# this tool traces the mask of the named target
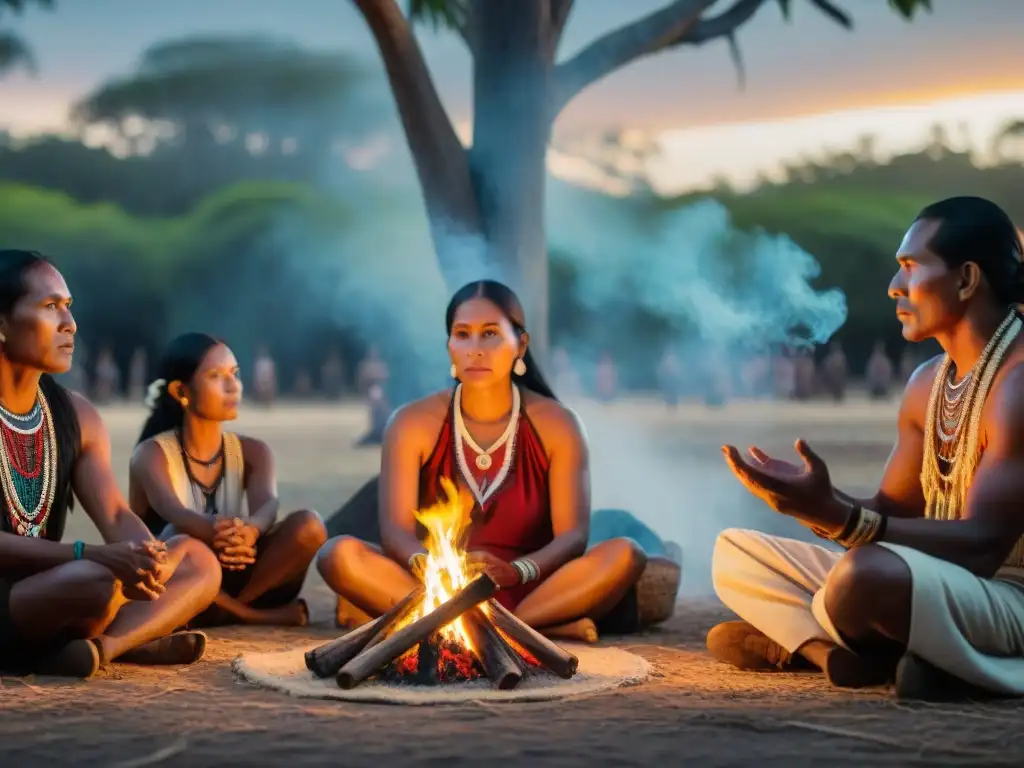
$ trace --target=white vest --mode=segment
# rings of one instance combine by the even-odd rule
[[[236,434],[225,431],[223,435],[224,445],[224,476],[215,493],[214,502],[217,514],[230,517],[248,518],[249,514],[244,491],[244,463],[241,442]],[[167,431],[156,435],[153,439],[162,450],[166,459],[168,470],[175,495],[184,506],[200,514],[206,513],[206,499],[200,486],[191,481],[185,466],[180,444],[174,431]]]

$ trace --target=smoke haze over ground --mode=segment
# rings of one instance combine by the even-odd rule
[[[713,348],[731,365],[741,362],[743,352],[771,345],[826,341],[846,319],[845,299],[840,292],[815,290],[809,283],[817,274],[817,261],[784,237],[735,232],[722,205],[710,199],[653,219],[642,219],[632,201],[609,198],[553,183],[549,200],[549,238],[560,259],[569,259],[578,276],[575,291],[590,315],[580,337],[556,339],[582,370],[593,363],[597,337],[606,342],[618,332],[619,318],[640,307],[661,317],[672,331],[687,372],[705,369],[707,351]],[[448,384],[443,318],[448,295],[435,260],[425,217],[411,185],[402,189],[389,186],[345,199],[350,215],[343,234],[331,243],[304,242],[311,295],[326,303],[333,318],[380,348],[389,363],[395,404]],[[714,446],[715,436],[703,435],[692,444],[693,462],[678,462],[679,452],[662,450],[665,440],[691,442],[688,435],[656,434],[651,425],[632,423],[628,414],[561,393],[582,416],[590,443],[594,507],[626,507],[663,536],[683,546],[685,563],[684,588],[692,593],[710,589],[710,551],[716,533],[728,525],[777,526],[728,473]],[[452,234],[452,242],[466,268],[458,283],[493,275],[486,266],[486,244],[475,238]],[[631,338],[632,359],[658,360],[664,350],[663,340]]]

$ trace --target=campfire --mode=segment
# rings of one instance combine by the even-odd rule
[[[547,671],[567,680],[577,672],[578,659],[538,633],[493,599],[498,587],[488,575],[473,573],[464,546],[472,503],[449,480],[442,480],[446,498],[434,506],[415,514],[427,533],[424,544],[428,552],[416,574],[423,583],[379,618],[305,654],[306,667],[319,678],[334,676],[339,687],[348,690],[373,677],[380,681],[425,685],[452,684],[486,676],[497,690],[514,689],[525,676]]]

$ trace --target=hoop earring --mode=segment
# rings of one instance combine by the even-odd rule
[[[454,379],[458,378],[457,377],[457,369],[455,365],[456,364],[452,364],[450,368],[450,377]]]
[[[512,370],[514,374],[521,377],[526,374],[527,370],[527,366],[522,358],[517,358]]]

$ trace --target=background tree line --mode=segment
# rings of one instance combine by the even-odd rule
[[[251,344],[268,343],[283,366],[317,367],[328,337],[354,359],[366,344],[376,342],[318,315],[303,298],[309,285],[295,281],[294,244],[279,239],[277,224],[286,216],[305,238],[342,236],[350,221],[344,194],[326,192],[307,181],[237,179],[183,204],[160,202],[161,158],[142,156],[123,158],[70,141],[43,138],[36,143],[0,148],[0,229],[4,244],[36,248],[60,258],[74,289],[81,332],[87,347],[110,342],[121,360],[138,344],[154,349],[184,325],[243,335]],[[967,155],[931,145],[883,163],[859,152],[789,168],[787,179],[741,193],[724,188],[673,198],[650,197],[629,203],[639,209],[672,210],[710,194],[726,205],[738,227],[784,233],[818,259],[823,269],[817,287],[838,287],[846,294],[850,318],[838,334],[857,369],[876,339],[884,338],[895,355],[902,345],[885,290],[893,271],[893,254],[912,216],[928,202],[948,194],[980,194],[999,202],[1018,220],[1024,219],[1024,205],[1016,193],[1024,184],[1024,167],[1013,158],[984,169],[975,166]],[[551,253],[552,339],[585,333],[581,326],[594,320],[573,294],[579,277],[569,253]],[[658,318],[641,314],[626,319],[635,335],[668,340],[668,331]],[[332,253],[346,271],[371,271],[378,254],[363,251]],[[631,341],[621,333],[622,317],[607,320],[618,332],[608,337],[612,353],[627,354]],[[653,381],[653,359],[647,369],[636,371],[637,385]],[[84,162],[54,162],[53,146]],[[153,190],[152,202],[140,201],[135,185]],[[387,201],[381,205],[380,226],[389,226]],[[589,333],[600,336],[602,329],[591,327]]]
[[[375,280],[400,280],[378,266],[385,255],[371,243],[346,238],[358,217],[365,225],[368,203],[377,229],[426,229],[422,204],[372,183],[377,174],[409,165],[405,155],[379,162],[373,157],[375,137],[395,128],[396,112],[371,74],[341,53],[316,51],[268,38],[200,36],[167,41],[145,50],[134,71],[103,83],[76,104],[71,115],[77,136],[16,138],[0,133],[0,243],[43,250],[62,260],[76,294],[81,333],[87,348],[110,343],[122,363],[139,344],[153,352],[182,327],[204,328],[230,337],[245,361],[259,344],[269,344],[284,371],[301,366],[314,371],[330,346],[338,344],[352,367],[366,345],[376,343],[397,356],[405,343],[366,330],[388,325],[388,306],[360,306],[358,319],[325,309],[338,295],[310,296],[310,290],[334,277],[368,275]],[[636,219],[681,208],[709,195],[724,203],[739,228],[786,234],[822,263],[817,288],[838,287],[846,294],[850,318],[839,334],[857,370],[876,339],[884,338],[895,356],[902,345],[885,290],[893,268],[892,255],[911,217],[927,202],[948,194],[982,194],[1004,205],[1019,221],[1024,214],[1015,192],[1022,182],[1021,145],[1024,123],[1017,122],[992,139],[998,165],[978,168],[967,154],[953,151],[939,128],[920,151],[880,162],[869,137],[847,152],[788,166],[784,179],[741,193],[726,186],[667,200],[648,194],[606,204],[626,207]],[[595,345],[627,358],[643,337],[649,350],[679,334],[656,315],[637,310],[626,317],[598,317],[580,301],[578,259],[555,249],[549,261],[552,342],[589,335]],[[627,384],[647,387],[653,380],[656,355],[630,363]]]

